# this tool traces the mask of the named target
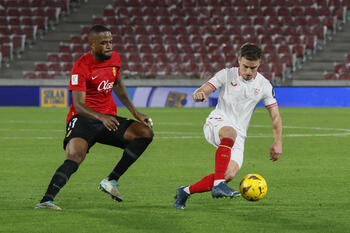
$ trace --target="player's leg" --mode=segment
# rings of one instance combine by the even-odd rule
[[[134,121],[126,130],[123,137],[128,143],[126,146],[122,157],[108,177],[109,180],[114,180],[118,181],[119,179],[126,171],[142,154],[146,149],[151,142],[153,138],[153,131],[148,127],[141,123]]]
[[[215,173],[208,175],[204,177],[199,181],[189,186],[183,186],[177,189],[175,199],[174,208],[180,209],[184,209],[186,206],[186,202],[188,198],[191,194],[205,192],[212,190],[214,183],[216,178],[218,184],[222,183],[216,191],[214,197],[232,197],[236,195],[233,190],[228,187],[225,182],[225,173],[227,169],[227,166],[230,160],[231,150],[232,147],[237,134],[235,130],[230,126],[221,126],[225,124],[223,120],[219,122],[214,118],[208,118],[206,123],[204,126],[204,133],[207,140],[212,144],[217,146],[219,144],[215,157]]]
[[[143,124],[135,121],[120,117],[117,118],[120,124],[118,130],[110,137],[105,138],[105,139],[99,142],[123,148],[124,150],[122,157],[108,177],[102,180],[99,185],[100,190],[104,191],[111,196],[114,200],[119,201],[123,200],[118,188],[119,187],[118,180],[127,170],[141,155],[147,147],[151,142],[153,138],[153,132],[150,128]]]
[[[77,171],[78,167],[83,161],[85,159],[88,148],[88,143],[85,139],[79,138],[72,138],[68,143],[66,147],[66,159],[62,165],[57,169],[52,178],[45,194],[40,202],[35,208],[40,208],[61,209],[53,203],[54,199],[58,193],[68,181],[72,174]]]
[[[83,117],[79,115],[77,115],[68,122],[66,129],[66,134],[64,139],[63,146],[66,152],[66,159],[61,166],[57,169],[52,178],[45,194],[40,202],[35,208],[42,208],[61,209],[53,203],[55,197],[71,176],[78,168],[85,158],[86,154],[91,146],[95,143],[95,136],[103,129],[103,125],[101,122]]]
[[[228,165],[227,169],[225,173],[225,181],[228,182],[234,179],[234,178],[239,170],[239,166],[236,161],[232,160],[231,160]]]
[[[214,183],[212,189],[212,195],[214,198],[229,197],[231,198],[239,195],[239,192],[232,189],[228,186],[225,180],[225,174],[227,170],[229,163],[231,159],[231,151],[234,144],[237,136],[237,132],[233,127],[229,126],[222,126],[219,131],[219,135],[220,143],[217,149],[215,156],[215,166]]]

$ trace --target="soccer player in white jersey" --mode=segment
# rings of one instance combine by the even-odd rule
[[[208,102],[207,97],[217,89],[220,89],[218,103],[215,109],[209,115],[203,128],[206,140],[217,148],[215,155],[215,172],[206,176],[196,183],[189,186],[183,186],[177,189],[176,194],[176,200],[173,206],[177,209],[184,209],[186,206],[186,200],[191,194],[209,191],[211,191],[212,197],[217,198],[227,197],[231,198],[240,196],[240,193],[230,188],[226,183],[233,179],[241,167],[243,162],[244,145],[248,127],[251,117],[258,103],[262,101],[269,112],[272,122],[272,128],[274,136],[274,141],[270,148],[270,160],[274,161],[278,160],[282,152],[282,122],[272,86],[269,81],[257,72],[261,58],[261,50],[256,44],[246,43],[240,49],[240,55],[238,61],[240,67],[226,68],[216,73],[212,78],[193,93],[193,99],[196,101]]]

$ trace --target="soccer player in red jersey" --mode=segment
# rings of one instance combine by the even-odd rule
[[[120,77],[119,78],[121,63],[119,55],[112,50],[112,35],[109,29],[101,25],[95,25],[89,31],[88,38],[91,50],[76,61],[71,72],[71,76],[69,89],[72,93],[71,105],[67,118],[67,122],[66,133],[63,145],[66,152],[66,159],[62,165],[58,168],[53,176],[45,194],[40,202],[34,207],[61,210],[53,201],[60,190],[67,182],[71,175],[76,172],[79,166],[84,160],[89,150],[96,142],[114,146],[124,149],[122,157],[108,177],[102,180],[99,185],[99,189],[108,194],[115,200],[119,202],[123,200],[118,188],[119,184],[117,182],[125,172],[141,155],[153,139],[152,122],[148,116],[138,112],[129,97],[126,89]],[[116,95],[138,121],[117,116],[117,108],[111,92],[114,91]]]

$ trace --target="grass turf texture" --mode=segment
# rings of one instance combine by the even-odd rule
[[[103,145],[94,145],[83,164],[57,196],[55,201],[64,211],[40,210],[33,208],[41,198],[55,170],[66,159],[62,147],[67,109],[19,107],[1,107],[0,112],[0,188],[0,232],[34,232],[38,233],[63,232],[200,232],[345,232],[350,230],[349,168],[350,160],[348,152],[350,134],[349,118],[350,108],[284,108],[280,109],[284,125],[284,142],[283,155],[279,161],[271,162],[268,158],[269,147],[273,141],[270,119],[266,110],[258,107],[253,117],[246,142],[244,164],[236,179],[230,182],[230,186],[237,189],[241,179],[248,173],[260,173],[268,182],[268,192],[263,200],[256,202],[249,202],[242,198],[232,200],[212,199],[210,193],[195,194],[188,200],[186,209],[182,211],[173,208],[175,190],[180,186],[193,183],[214,170],[214,158],[215,148],[205,141],[202,131],[202,126],[211,108],[184,109],[158,108],[138,109],[153,118],[155,135],[154,141],[145,153],[124,175],[120,180],[120,189],[125,201],[119,204],[97,189],[98,184],[113,168],[121,156],[123,150]],[[118,110],[121,116],[131,116],[122,108]]]

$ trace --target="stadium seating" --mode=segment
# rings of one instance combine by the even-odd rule
[[[76,5],[78,0],[53,0],[49,1],[41,0],[0,0],[0,50],[2,54],[2,59],[0,60],[8,66],[15,56],[20,56],[25,50],[29,46],[39,37],[45,34],[59,22],[62,15],[69,13],[71,5]]]
[[[304,61],[319,48],[323,47],[326,41],[337,29],[338,24],[346,20],[347,1],[341,0],[318,1],[306,0],[285,1],[281,0],[237,0],[233,1],[191,0],[182,1],[174,0],[165,1],[145,0],[116,0],[113,5],[106,5],[102,15],[93,15],[90,23],[107,25],[113,33],[114,45],[113,49],[121,55],[124,74],[142,76],[183,75],[201,77],[201,73],[206,72],[215,73],[220,68],[237,64],[237,57],[240,45],[248,41],[261,45],[264,53],[264,59],[259,71],[272,81],[286,78],[292,72],[299,68]],[[53,65],[51,71],[61,74],[67,72],[68,64],[88,50],[87,39],[88,26],[82,25],[80,35],[71,36],[71,44],[61,44],[56,54],[49,54],[47,63],[58,62],[65,62],[66,67]],[[64,8],[62,1],[57,1],[63,9],[69,10],[69,6]],[[31,4],[37,4],[38,0],[32,0]],[[53,7],[47,2],[44,7]],[[42,25],[37,23],[38,31]],[[11,14],[17,14],[14,10]],[[66,56],[61,54],[71,54]]]
[[[350,80],[350,53],[346,55],[343,63],[334,63],[334,72],[328,73],[326,72],[324,75],[324,79],[327,80]]]

